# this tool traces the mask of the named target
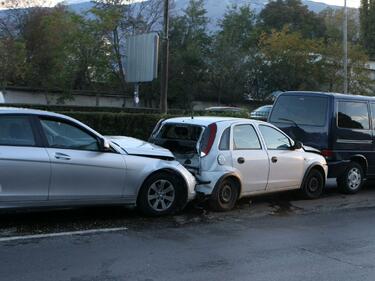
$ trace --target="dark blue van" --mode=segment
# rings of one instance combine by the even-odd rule
[[[329,168],[329,177],[336,178],[339,188],[346,193],[357,193],[361,188],[365,178],[375,178],[375,145],[373,141],[375,126],[375,97],[359,96],[317,92],[285,92],[277,98],[269,116],[268,121],[281,129],[294,139],[300,141],[305,145],[319,149],[328,162]]]

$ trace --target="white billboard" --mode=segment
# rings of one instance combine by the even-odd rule
[[[158,57],[159,37],[157,33],[148,33],[145,34],[129,36],[126,38],[125,51],[126,55],[125,60],[126,77],[126,81],[130,83],[149,82],[157,78],[158,68]]]

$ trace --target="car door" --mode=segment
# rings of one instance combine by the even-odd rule
[[[23,115],[0,114],[0,201],[40,201],[47,200],[48,196],[48,190],[51,172],[51,167],[49,157],[46,149],[41,146],[32,116]]]
[[[259,125],[259,129],[267,149],[268,154],[270,161],[270,170],[268,179],[267,190],[270,190],[288,188],[299,187],[303,178],[304,168],[304,158],[302,149],[295,150],[291,149],[292,145],[290,139],[282,132],[268,125]]]
[[[51,162],[52,171],[49,195],[49,200],[60,200],[81,199],[85,200],[100,199],[118,198],[123,195],[125,183],[125,161],[122,155],[115,152],[106,152],[100,151],[99,138],[79,125],[65,119],[41,117],[40,119],[41,129],[46,137],[47,149]]]
[[[240,171],[243,184],[243,192],[244,194],[252,192],[265,190],[269,172],[269,159],[267,153],[261,144],[260,140],[256,131],[251,124],[238,124],[233,126],[232,140],[233,146],[232,151],[233,167]]]

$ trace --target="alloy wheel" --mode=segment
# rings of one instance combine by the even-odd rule
[[[172,205],[175,199],[175,188],[171,182],[167,180],[160,179],[151,184],[150,189],[149,187],[147,198],[149,206],[154,210],[158,212],[162,212],[168,210]]]

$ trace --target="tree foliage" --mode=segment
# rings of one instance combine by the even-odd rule
[[[375,59],[375,1],[373,0],[361,0],[360,15],[361,36],[362,42],[369,55],[374,59]]]
[[[207,95],[206,82],[208,78],[207,73],[208,70],[207,59],[211,39],[208,33],[207,26],[209,22],[206,13],[203,0],[190,0],[188,7],[184,11],[184,15],[173,17],[171,23],[170,38],[171,42],[170,49],[170,85],[171,99],[175,102],[189,107],[194,97]]]
[[[317,14],[309,10],[307,6],[302,4],[301,0],[277,0],[275,1],[270,1],[260,13],[259,17],[260,23],[263,29],[270,31],[273,29],[280,30],[286,27],[291,31],[296,31],[301,33],[304,37],[311,38],[315,38],[322,37],[325,32],[325,25],[319,18]]]
[[[194,100],[206,100],[228,104],[242,102],[246,98],[263,99],[274,91],[294,90],[343,91],[342,10],[327,9],[318,14],[308,10],[299,0],[278,0],[269,2],[260,14],[256,15],[249,5],[230,5],[219,22],[213,22],[208,18],[204,0],[190,0],[186,8],[178,13],[172,13],[170,28],[170,47],[169,100],[173,107],[191,108]],[[61,90],[68,95],[72,90],[113,91],[123,94],[131,94],[132,89],[126,81],[125,63],[125,43],[129,35],[155,31],[162,35],[163,0],[152,0],[130,5],[128,0],[96,0],[92,9],[86,13],[75,13],[63,5],[47,9],[45,1],[41,0],[36,8],[30,0],[1,1],[9,8],[0,18],[0,86],[25,86],[45,90]],[[361,25],[355,10],[349,10],[349,87],[352,94],[372,94],[374,83],[369,78],[367,69],[368,55],[375,55],[375,32],[374,0],[363,0],[361,10]],[[142,87],[143,98],[158,99],[159,86],[156,81]]]

